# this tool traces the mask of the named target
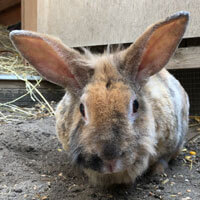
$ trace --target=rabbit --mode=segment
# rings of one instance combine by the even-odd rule
[[[189,102],[188,95],[178,81],[164,68],[180,42],[186,29],[190,13],[181,11],[151,26],[130,46],[119,51],[100,54],[94,54],[87,50],[81,53],[65,45],[58,39],[48,35],[24,30],[10,32],[10,38],[16,48],[27,61],[47,80],[65,88],[66,93],[58,105],[56,111],[56,130],[58,138],[63,147],[67,151],[72,164],[84,171],[88,176],[92,184],[106,187],[115,184],[131,184],[140,176],[150,169],[156,173],[163,173],[170,160],[176,158],[183,146],[188,128]]]

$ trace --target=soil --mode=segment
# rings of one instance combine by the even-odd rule
[[[112,199],[133,200],[145,199],[152,200],[158,199],[169,200],[200,200],[200,137],[193,139],[186,144],[186,148],[170,165],[165,174],[154,176],[150,174],[146,174],[141,177],[132,185],[128,186],[122,185],[114,186],[108,189],[103,189],[90,185],[86,176],[80,172],[75,171],[70,164],[66,152],[62,148],[57,139],[55,132],[55,119],[52,117],[47,117],[43,119],[32,120],[20,120],[11,124],[0,124],[0,200],[31,200],[35,199],[42,200],[69,200],[73,199],[78,200],[89,200],[93,199],[102,200]],[[193,126],[190,130],[190,135],[196,133],[200,130],[199,126]],[[192,156],[189,151],[194,151],[198,154]]]

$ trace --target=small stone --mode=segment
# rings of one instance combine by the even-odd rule
[[[159,189],[157,189],[156,192],[159,193],[162,191]]]
[[[159,186],[160,191],[161,190],[164,190],[164,186]]]
[[[171,186],[175,185],[175,182],[171,182],[170,184]]]
[[[174,195],[169,195],[172,197],[176,197],[178,195],[172,194]]]
[[[23,122],[17,122],[16,125],[24,124],[23,123]]]
[[[97,194],[93,193],[91,195],[92,198],[96,198],[97,196]]]
[[[13,176],[13,172],[7,172],[6,176]]]
[[[70,188],[70,192],[77,193],[75,192],[79,192],[83,190],[80,186],[76,185],[77,186],[74,186]]]
[[[30,146],[26,147],[25,150],[26,152],[30,152],[34,151],[34,148]]]
[[[158,199],[162,199],[162,197],[156,194],[155,193],[154,198]]]
[[[187,149],[185,147],[183,150],[182,148],[182,152],[187,152]]]
[[[191,198],[189,197],[185,197],[180,200],[191,200]]]
[[[58,150],[57,148],[58,152],[62,152],[62,149],[58,148]]]
[[[163,174],[165,178],[166,176],[167,178],[167,174],[166,173]]]
[[[22,189],[14,189],[14,192],[18,193],[22,193]]]
[[[185,156],[185,160],[191,162],[192,161],[192,157],[190,156]]]
[[[50,137],[50,133],[44,132],[42,132],[42,136],[43,135],[46,137]]]
[[[42,199],[43,200],[48,200],[48,197],[47,196],[43,196]]]
[[[163,181],[162,184],[167,184],[165,183],[169,182],[169,179],[167,179]]]
[[[58,176],[61,176],[59,177],[63,176],[63,173],[59,173]]]

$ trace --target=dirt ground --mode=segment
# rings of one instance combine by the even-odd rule
[[[171,163],[169,168],[166,173],[160,176],[154,176],[147,174],[139,178],[134,185],[128,186],[119,185],[108,189],[98,188],[90,185],[86,176],[79,172],[74,171],[68,160],[66,152],[63,151],[55,135],[55,121],[53,117],[47,117],[43,119],[13,122],[12,124],[0,124],[0,200],[30,200],[34,199],[47,200],[69,200],[73,199],[78,200],[88,200],[93,199],[102,200],[111,199],[133,200],[146,199],[151,200],[155,199],[174,200],[200,200],[200,137],[186,144],[186,148],[176,160]],[[193,126],[190,130],[190,135],[200,130],[199,126]],[[189,151],[194,151],[198,154],[195,156],[191,156]]]

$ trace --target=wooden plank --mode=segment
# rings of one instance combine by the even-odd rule
[[[22,14],[22,20],[21,18],[22,24],[22,29],[26,30],[37,31],[37,0],[23,0],[21,1],[22,5],[22,10],[21,8]],[[42,18],[39,19],[42,20]]]
[[[21,8],[20,4],[18,4],[1,12],[0,13],[0,23],[1,25],[5,25],[6,26],[15,24],[19,22],[20,22],[21,18]]]
[[[0,80],[0,89],[7,88],[14,89],[18,88],[18,89],[22,88],[20,89],[25,89],[25,82],[20,80]],[[44,89],[49,89],[47,88],[54,90],[60,90],[60,89],[64,91],[64,89],[59,86],[56,85],[45,80],[41,80],[43,81],[39,84],[38,88],[41,89],[41,88]],[[36,83],[36,81],[30,81],[34,86]]]
[[[9,102],[27,93],[27,91],[25,87],[25,83],[23,81],[15,80],[0,80],[0,102],[3,103]],[[53,101],[58,102],[63,96],[65,92],[64,93],[64,89],[56,85],[44,80],[40,84],[37,88],[41,93],[49,102]],[[20,106],[26,106],[28,107],[33,105],[38,102],[36,100],[35,102],[31,99],[30,95],[26,95],[26,96],[22,98],[15,102],[14,103],[15,105]],[[40,97],[39,95],[35,93],[38,98],[40,99]],[[36,84],[36,82],[32,81],[33,84]]]
[[[174,55],[166,66],[167,69],[181,69],[196,68],[200,68],[200,47],[188,47],[186,48],[181,48],[177,49],[177,50]]]
[[[136,39],[149,25],[167,17],[178,11],[183,10],[190,11],[191,15],[190,23],[185,36],[186,38],[193,37],[200,37],[199,15],[200,1],[198,0],[187,0],[183,1],[179,0],[161,0],[157,1],[153,0],[132,0],[134,1],[126,0],[123,1],[119,0],[80,0],[58,0],[38,0],[38,32],[48,33],[56,36],[62,39],[67,45],[75,47],[80,46],[86,46],[123,43],[129,43],[135,41]]]
[[[7,88],[9,89],[2,89],[0,92],[0,102],[3,103],[9,102],[14,100],[18,98],[27,93],[26,89],[11,89]],[[53,90],[41,89],[39,90],[45,99],[49,102],[53,101],[56,102],[60,101],[63,96],[64,96],[64,92],[61,90]],[[13,102],[14,105],[21,106],[29,107],[34,105],[34,104],[38,103],[37,101],[33,101],[30,96],[31,95],[27,95],[17,101]],[[37,94],[36,93],[37,99],[38,97],[41,101],[41,97]]]
[[[16,5],[16,4],[20,4],[21,0],[0,0],[0,12],[9,8]]]

